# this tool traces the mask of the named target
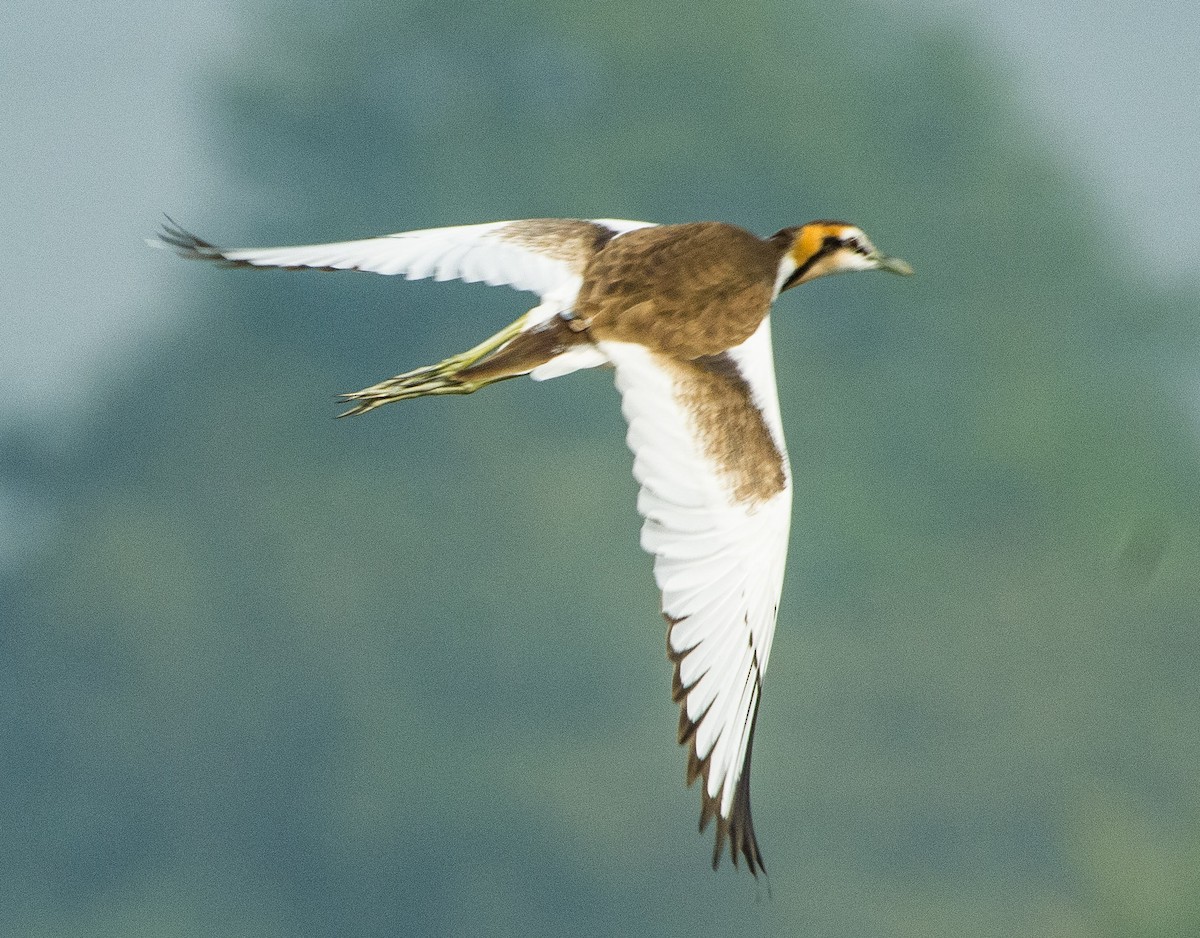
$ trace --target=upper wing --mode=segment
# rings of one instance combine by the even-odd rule
[[[151,245],[169,248],[188,258],[212,260],[236,266],[361,270],[416,279],[482,281],[491,285],[505,284],[546,297],[551,294],[574,296],[588,258],[613,237],[652,223],[618,220],[533,219],[411,231],[360,240],[301,246],[223,249],[199,238],[169,220]]]
[[[701,831],[716,817],[715,868],[727,837],[735,866],[741,854],[753,874],[764,867],[751,821],[749,783],[754,728],[781,595],[790,523],[792,489],[775,388],[768,318],[747,342],[719,356],[688,362],[667,359],[634,344],[603,342],[601,348],[614,364],[634,460],[634,474],[641,486],[637,508],[645,516],[641,545],[655,556],[655,576],[663,596],[663,613],[668,622],[668,656],[675,665],[674,696],[682,707],[678,741],[689,746],[688,784],[703,776]]]

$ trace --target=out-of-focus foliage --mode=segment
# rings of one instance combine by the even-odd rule
[[[776,315],[779,381],[798,488],[792,561],[755,755],[755,815],[772,878],[773,902],[758,902],[745,874],[711,874],[673,735],[676,719],[615,394],[605,373],[495,387],[474,398],[415,402],[335,423],[332,395],[463,348],[524,310],[516,293],[350,275],[256,273],[181,266],[171,302],[189,324],[144,370],[125,376],[83,449],[66,457],[9,448],[10,470],[61,507],[50,547],[4,584],[0,668],[0,922],[8,935],[775,934],[934,936],[1190,936],[1200,932],[1200,727],[1197,679],[1200,547],[1193,299],[1149,292],[1066,170],[1048,162],[965,37],[922,33],[866,4],[362,2],[281,6],[262,21],[258,49],[212,89],[215,141],[231,168],[225,229],[201,234],[226,243],[309,242],[432,225],[543,215],[732,220],[764,233],[814,217],[848,217],[918,269],[912,281],[866,276],[816,283],[784,298]]]

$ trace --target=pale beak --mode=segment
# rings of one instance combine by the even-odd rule
[[[875,264],[876,269],[890,272],[901,275],[908,276],[913,274],[913,268],[905,261],[899,258],[885,256],[878,252],[873,253],[867,258]]]

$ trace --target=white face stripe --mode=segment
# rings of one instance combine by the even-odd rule
[[[844,245],[843,249],[857,252],[861,251],[870,254],[875,252],[875,247],[863,231],[856,226],[847,226],[837,234]]]
[[[847,225],[836,233],[842,244],[814,264],[809,275],[805,276],[806,281],[817,277],[840,273],[873,270],[879,266],[873,257],[877,254],[877,249],[863,231],[856,226]]]

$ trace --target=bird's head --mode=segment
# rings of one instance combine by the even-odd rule
[[[903,275],[911,275],[913,271],[910,265],[901,259],[887,256],[878,251],[860,228],[844,222],[828,221],[814,221],[795,229],[787,230],[793,240],[782,261],[780,291],[828,274],[867,270],[882,270]]]

